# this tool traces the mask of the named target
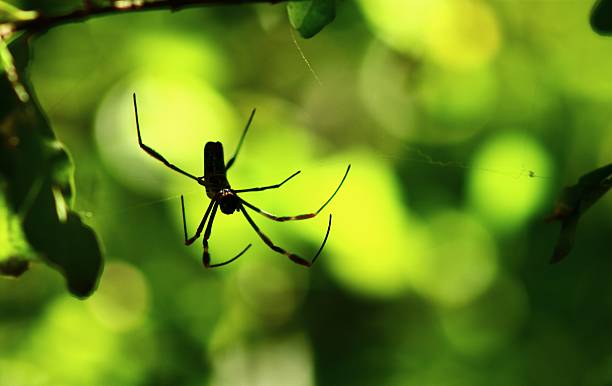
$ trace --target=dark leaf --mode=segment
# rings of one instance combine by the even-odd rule
[[[29,261],[33,254],[23,234],[20,218],[8,208],[6,198],[4,194],[3,184],[0,184],[0,275],[3,275],[15,277],[19,276],[26,271],[29,265]]]
[[[612,187],[612,163],[583,175],[579,180],[577,184],[564,189],[561,196],[556,205],[555,212],[547,218],[552,221],[558,220],[562,222],[561,233],[550,262],[557,262],[567,256],[572,248],[579,218]]]
[[[15,59],[15,65],[30,97],[28,102],[21,101],[13,91],[10,82],[5,78],[0,79],[0,186],[8,211],[7,218],[18,219],[21,229],[9,228],[9,239],[25,241],[36,256],[59,270],[66,278],[70,290],[75,296],[84,297],[93,292],[102,269],[102,257],[99,245],[92,230],[81,222],[77,214],[70,209],[73,195],[73,165],[67,152],[57,140],[40,108],[24,73],[28,63],[28,40],[23,35],[11,44],[10,49]]]
[[[335,0],[310,0],[306,1],[294,1],[288,2],[287,7],[289,18],[292,25],[300,34],[304,38],[311,38],[319,32],[335,18]]]
[[[48,16],[56,15],[73,11],[77,9],[81,9],[85,3],[89,2],[94,3],[92,0],[47,0],[43,1],[37,0],[23,0],[19,2],[22,9],[35,9],[43,15]],[[103,2],[97,1],[95,3],[101,5]]]
[[[0,261],[0,274],[5,276],[18,277],[24,273],[29,267],[29,261],[23,257],[17,256],[10,256]]]
[[[605,35],[612,34],[612,0],[598,0],[595,4],[591,13],[590,20],[591,25],[594,31],[600,34]]]
[[[30,216],[32,219],[24,224],[29,242],[34,245],[44,253],[44,259],[63,273],[66,279],[70,292],[79,297],[89,296],[96,287],[102,264],[102,257],[96,236],[91,228],[82,223],[78,215],[69,210],[66,221],[57,221],[57,217],[48,212],[45,216]],[[49,209],[48,205],[52,198],[48,197],[39,202],[45,207],[41,209]],[[39,222],[45,220],[50,222]]]

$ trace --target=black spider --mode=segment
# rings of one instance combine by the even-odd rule
[[[349,165],[339,185],[326,202],[315,212],[293,216],[276,216],[260,209],[242,199],[237,193],[259,191],[278,188],[301,172],[299,170],[278,184],[268,186],[236,190],[231,188],[227,178],[227,171],[234,163],[255,113],[255,108],[252,112],[242,134],[235,153],[225,165],[223,147],[220,142],[207,142],[204,149],[204,177],[198,177],[183,170],[169,162],[159,153],[142,142],[139,124],[135,92],[133,96],[137,131],[139,145],[145,152],[161,162],[169,168],[190,178],[206,188],[207,195],[211,200],[203,217],[193,237],[188,238],[186,225],[184,199],[181,194],[181,201],[185,244],[189,245],[199,238],[206,224],[203,240],[203,263],[206,268],[218,267],[231,263],[247,251],[251,247],[251,243],[236,256],[222,263],[210,264],[210,255],[208,249],[208,241],[211,234],[212,226],[218,207],[224,215],[240,211],[259,236],[271,249],[288,257],[295,263],[308,267],[312,266],[321,252],[327,240],[331,226],[332,215],[330,214],[327,230],[323,241],[318,251],[310,261],[302,258],[276,245],[260,230],[246,210],[245,206],[272,220],[280,222],[313,218],[332,200],[344,182],[349,172],[351,166]]]

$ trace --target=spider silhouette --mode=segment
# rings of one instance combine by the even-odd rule
[[[331,227],[332,215],[330,214],[326,233],[322,243],[317,252],[311,260],[307,260],[274,244],[270,238],[263,233],[250,216],[245,208],[246,207],[272,220],[280,222],[313,218],[325,208],[337,193],[347,177],[351,166],[348,166],[344,175],[336,189],[317,211],[293,216],[276,216],[258,208],[239,197],[237,193],[261,191],[279,188],[302,171],[297,171],[278,184],[246,189],[232,189],[227,179],[227,172],[234,163],[253,119],[256,110],[253,109],[241,136],[234,154],[225,165],[224,160],[223,145],[219,142],[206,142],[204,149],[204,176],[198,177],[181,169],[167,160],[159,153],[142,142],[139,124],[136,97],[134,92],[133,96],[137,133],[139,146],[148,154],[161,162],[167,167],[192,179],[206,188],[207,195],[211,200],[199,225],[194,235],[189,239],[186,224],[184,199],[181,194],[181,204],[185,245],[190,245],[198,239],[206,226],[203,238],[203,265],[207,268],[219,267],[233,262],[245,253],[253,245],[250,244],[234,257],[221,263],[211,264],[208,242],[211,235],[213,222],[218,209],[223,213],[229,215],[239,210],[264,243],[274,251],[286,256],[295,263],[308,267],[312,266],[325,246]]]

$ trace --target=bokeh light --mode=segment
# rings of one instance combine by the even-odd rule
[[[146,33],[138,34],[132,39],[128,40],[126,50],[130,55],[130,59],[139,70],[147,74],[151,73],[163,75],[176,74],[189,74],[189,76],[197,76],[198,80],[204,80],[208,83],[218,85],[226,83],[231,73],[218,47],[203,35],[196,36],[188,33],[161,33],[153,31],[147,31]],[[167,95],[169,100],[173,95]]]
[[[0,359],[0,384],[5,385],[19,385],[42,386],[49,384],[49,378],[45,375],[38,372],[36,366],[26,360],[4,359]]]
[[[214,360],[215,370],[211,385],[226,386],[252,385],[287,386],[310,386],[314,384],[312,359],[308,345],[304,337],[297,335],[283,338],[257,345],[250,345],[246,344],[238,345],[218,355]]]
[[[531,12],[524,13],[522,23],[532,26],[533,32],[538,35],[537,44],[544,50],[542,58],[545,62],[550,74],[558,81],[560,86],[576,96],[586,97],[605,102],[610,100],[612,96],[612,87],[608,81],[612,71],[607,64],[607,52],[611,45],[610,40],[595,34],[584,20],[588,20],[592,4],[588,2],[575,1],[559,2],[553,6],[543,3],[534,3],[531,7]],[[559,25],[558,20],[564,20],[568,21],[563,26]]]
[[[106,265],[103,277],[95,294],[87,303],[94,314],[102,324],[111,329],[119,331],[128,331],[140,326],[144,321],[149,304],[149,292],[147,283],[141,272],[127,263],[111,262]]]
[[[177,74],[170,69],[166,75],[155,73],[144,73],[138,78],[119,83],[109,91],[103,100],[98,111],[95,126],[98,148],[105,162],[117,178],[134,189],[155,192],[163,191],[164,185],[162,181],[176,176],[172,171],[139,148],[137,140],[132,94],[136,91],[139,102],[139,117],[143,142],[157,151],[177,165],[195,175],[203,175],[203,147],[206,141],[213,138],[223,140],[229,129],[234,123],[233,112],[222,96],[199,78],[186,74]]]
[[[385,42],[396,49],[412,55],[425,55],[438,64],[449,69],[466,70],[478,68],[490,62],[495,56],[501,43],[500,29],[494,11],[484,2],[476,0],[462,0],[458,1],[444,0],[427,1],[411,0],[407,1],[401,0],[361,0],[360,4],[367,19],[372,25],[376,34]]]
[[[425,27],[425,39],[427,43],[428,53],[437,64],[450,69],[459,70],[472,70],[484,66],[494,58],[499,48],[501,39],[499,27],[494,11],[485,2],[478,0],[460,0],[450,1],[439,1],[439,5],[432,13],[436,15]]]
[[[432,218],[429,228],[429,248],[427,253],[412,259],[412,265],[409,271],[411,280],[416,289],[436,303],[444,307],[455,307],[464,306],[487,290],[495,278],[498,270],[497,255],[494,242],[488,231],[474,219],[462,213],[449,211],[441,213]]]
[[[397,49],[409,53],[419,53],[423,50],[426,27],[436,16],[436,10],[443,5],[446,0],[421,1],[419,0],[361,0],[359,3],[365,16],[367,21],[372,25],[374,33],[388,44]]]
[[[414,103],[414,92],[410,86],[417,75],[417,71],[411,63],[378,42],[373,42],[364,56],[360,71],[359,84],[360,96],[367,110],[380,127],[388,131],[396,137],[403,138],[409,138],[417,136],[421,133],[419,126],[415,124],[416,114]]]
[[[28,342],[15,356],[16,360],[20,358],[36,365],[39,374],[45,378],[47,384],[79,385],[84,384],[103,385],[101,376],[115,367],[120,345],[119,337],[101,325],[87,309],[87,305],[75,299],[60,298],[50,305],[45,316],[40,320],[27,338]],[[115,373],[118,381],[125,382],[138,375],[134,371],[144,363],[134,363],[130,365],[124,364],[120,370]],[[73,371],[76,367],[80,371]]]
[[[482,68],[476,71],[456,73],[435,68],[427,71],[423,74],[423,83],[416,93],[417,99],[429,119],[423,120],[428,124],[423,124],[417,139],[422,142],[461,142],[473,136],[485,128],[495,110],[498,96],[498,88],[497,80],[490,68]]]
[[[350,160],[352,168],[346,184],[333,205],[334,223],[328,248],[333,253],[324,260],[333,275],[349,288],[365,295],[379,297],[387,297],[398,296],[410,288],[408,272],[413,261],[423,259],[424,241],[418,222],[399,209],[402,205],[397,183],[387,166],[378,158],[365,151],[345,154],[342,159]],[[325,178],[328,186],[333,186],[333,180]],[[377,229],[386,229],[378,233]]]
[[[553,171],[549,157],[539,144],[527,134],[518,132],[507,132],[494,136],[477,152],[471,165],[468,191],[470,203],[474,208],[487,222],[503,231],[513,231],[531,217],[544,203],[549,194],[549,184],[551,180]]]

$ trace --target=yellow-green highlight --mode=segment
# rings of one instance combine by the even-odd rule
[[[113,374],[112,379],[124,385],[135,385],[142,375],[141,370],[144,362],[126,361],[121,357],[126,354],[121,348],[121,337],[102,326],[88,309],[86,304],[75,299],[61,298],[49,305],[48,310],[26,338],[21,349],[15,357],[36,365],[38,374],[45,379],[45,384],[59,384],[68,386],[89,385],[105,385],[105,374]],[[119,360],[122,366],[116,366]]]
[[[425,130],[416,138],[419,142],[433,142],[444,143],[465,141],[484,129],[495,113],[499,97],[500,87],[493,69],[489,67],[480,67],[474,70],[460,72],[450,71],[443,68],[432,68],[423,73],[423,81],[422,86],[415,90],[416,101],[432,119],[433,123],[429,123],[429,131]]]
[[[468,195],[470,205],[482,219],[500,231],[505,232],[514,231],[532,217],[545,203],[545,199],[549,197],[550,190],[549,186],[554,172],[548,153],[532,137],[525,133],[508,131],[492,136],[476,153],[469,169]]]
[[[134,67],[140,72],[164,75],[173,74],[186,74],[206,80],[208,83],[217,85],[227,82],[230,73],[230,69],[215,44],[204,36],[194,36],[190,34],[174,32],[159,33],[158,31],[135,35],[134,39],[129,40],[127,50]]]
[[[135,190],[154,192],[165,191],[163,182],[180,176],[165,167],[162,163],[145,153],[138,145],[132,93],[137,93],[139,117],[143,142],[183,169],[195,175],[203,175],[203,147],[207,140],[224,140],[229,128],[233,126],[236,118],[231,107],[217,91],[199,78],[186,74],[170,72],[164,75],[144,72],[140,76],[118,84],[107,93],[98,111],[95,124],[98,147],[105,163],[123,183]]]
[[[338,159],[346,160],[352,164],[351,171],[344,186],[330,206],[330,210],[333,214],[333,227],[327,247],[329,251],[321,258],[320,262],[327,265],[334,276],[347,288],[363,296],[383,298],[400,296],[410,289],[411,283],[409,274],[415,262],[426,258],[426,240],[422,227],[416,219],[408,214],[402,201],[398,183],[388,166],[381,159],[366,151],[354,151],[334,158],[334,165],[338,165]],[[332,178],[328,175],[321,182],[328,186],[333,186],[333,181],[337,181],[338,175]]]
[[[427,46],[427,52],[436,63],[443,67],[459,71],[472,70],[484,66],[494,59],[501,44],[501,35],[496,16],[493,9],[484,1],[476,0],[448,0],[439,2],[439,6],[433,11],[435,15],[425,27],[425,39]]]
[[[436,10],[445,3],[446,0],[434,0],[430,1],[412,0],[360,0],[359,3],[366,19],[370,24],[375,34],[386,43],[399,50],[409,54],[422,52],[424,49],[424,39],[426,27],[432,21],[436,14]]]
[[[446,68],[460,71],[472,70],[485,65],[493,60],[501,45],[501,34],[496,16],[492,8],[486,2],[475,0],[462,0],[458,1],[444,0],[421,1],[417,0],[361,0],[359,3],[368,21],[378,36],[387,44],[410,55],[425,55],[439,65]]]

